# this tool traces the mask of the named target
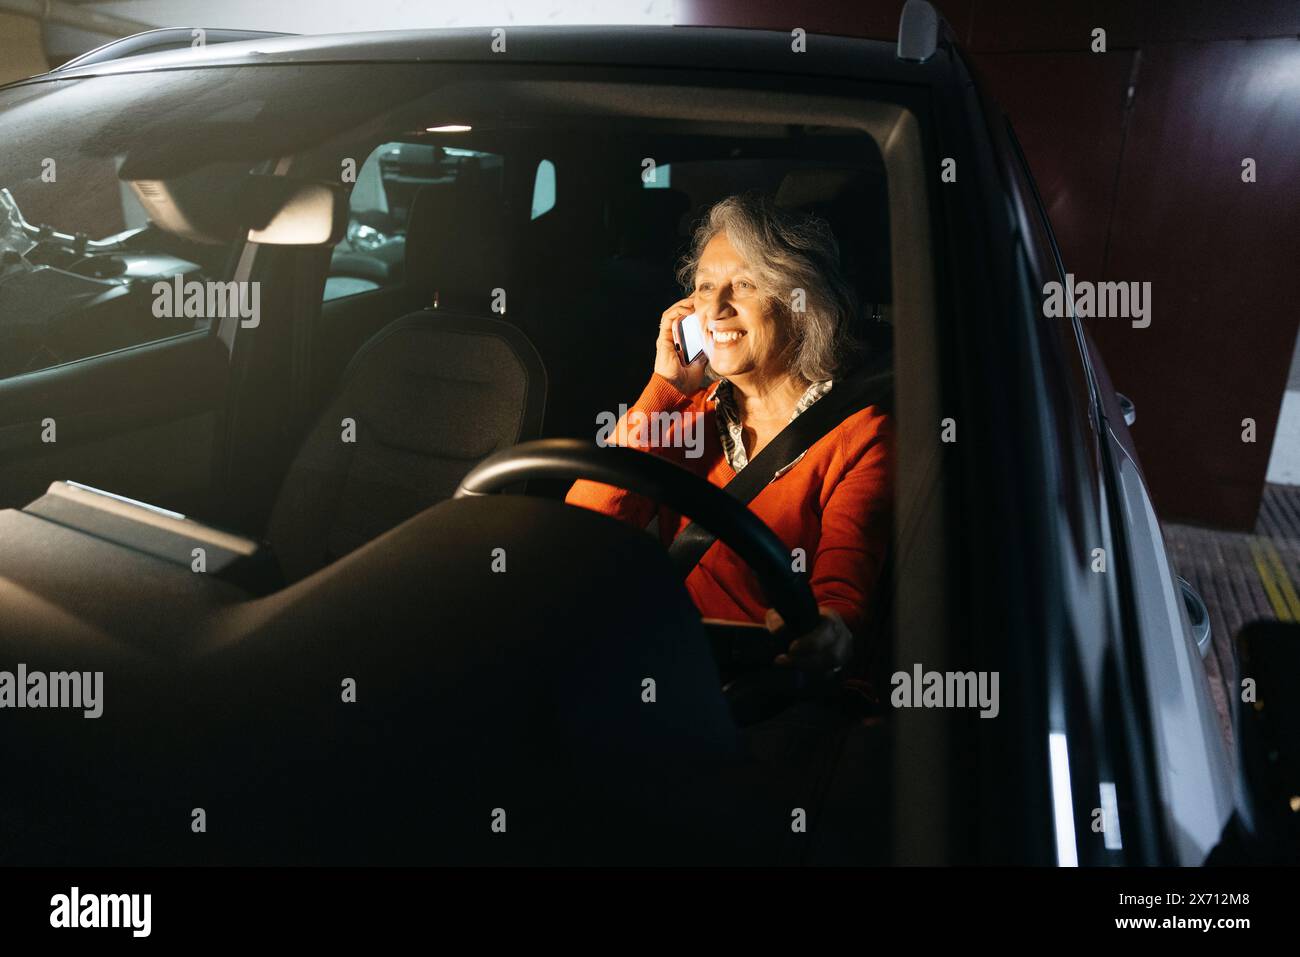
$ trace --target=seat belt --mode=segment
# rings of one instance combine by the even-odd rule
[[[835,382],[830,391],[792,421],[776,436],[725,486],[724,490],[746,505],[808,449],[850,416],[872,405],[882,406],[891,412],[893,383],[891,356],[887,355],[858,369],[849,376]],[[674,539],[667,550],[684,579],[716,541],[716,535],[691,521]]]

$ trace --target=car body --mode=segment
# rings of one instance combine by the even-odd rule
[[[919,63],[876,41],[810,35],[801,54],[784,33],[706,28],[509,29],[266,38],[85,63],[0,88],[0,185],[38,198],[42,158],[66,156],[58,176],[85,183],[78,210],[113,192],[91,182],[188,183],[197,194],[217,195],[237,169],[321,179],[394,143],[450,142],[410,125],[413,102],[435,123],[470,122],[460,153],[504,160],[505,213],[522,270],[501,281],[509,308],[482,300],[459,309],[516,325],[536,343],[550,382],[543,436],[591,438],[590,404],[630,399],[648,371],[648,336],[661,302],[642,294],[661,285],[625,278],[646,263],[627,228],[589,257],[600,218],[620,215],[601,195],[602,169],[659,156],[691,183],[756,180],[742,166],[799,186],[798,169],[857,167],[861,206],[838,209],[872,251],[856,273],[867,311],[892,323],[899,443],[892,597],[892,668],[999,673],[1003,698],[995,720],[954,709],[898,708],[849,730],[814,843],[770,857],[836,863],[1202,864],[1240,803],[1238,778],[1209,693],[1205,668],[1113,384],[1079,319],[1044,317],[1044,287],[1067,273],[1011,129],[949,37]],[[258,245],[213,227],[137,232],[103,254],[126,260],[96,275],[85,223],[53,224],[71,237],[33,267],[21,300],[49,306],[37,344],[0,378],[0,421],[8,462],[0,489],[13,533],[0,548],[4,618],[17,624],[3,661],[59,646],[75,659],[97,640],[118,648],[116,685],[137,693],[117,737],[168,766],[158,726],[193,721],[216,754],[262,735],[276,702],[321,717],[285,690],[289,652],[381,620],[390,634],[429,635],[460,606],[480,607],[484,641],[526,656],[505,605],[533,610],[552,630],[662,628],[666,619],[589,597],[612,585],[610,566],[649,567],[642,541],[600,519],[534,497],[447,502],[315,573],[264,595],[233,580],[198,589],[49,531],[22,536],[18,510],[63,478],[199,517],[258,540],[291,456],[361,345],[405,312],[398,231],[368,244],[396,252],[385,262],[342,262],[373,207],[352,205],[350,238],[325,257],[319,247]],[[512,555],[545,545],[565,564],[516,594],[470,584],[409,608],[390,589],[422,590],[409,565],[433,561],[432,592],[458,573],[411,536],[438,533],[436,553],[477,554],[496,515]],[[173,279],[262,281],[260,326],[230,316],[147,331],[110,313],[103,299],[156,303],[155,281]],[[10,836],[11,860],[211,860],[171,843],[154,854],[101,842],[52,849]],[[390,689],[457,688],[431,678],[406,641]],[[417,726],[418,708],[388,727],[407,751],[451,731]],[[556,224],[537,214],[541,162],[553,162]],[[485,743],[510,737],[468,703]],[[44,732],[103,771],[65,729]],[[369,843],[339,838],[343,858],[367,860]],[[19,314],[0,286],[0,338]],[[248,713],[204,684],[205,676],[255,705]],[[260,859],[252,836],[223,860]],[[290,843],[266,859],[317,860]],[[578,625],[540,608],[591,609]],[[616,327],[609,303],[644,313]],[[452,276],[423,304],[444,309]],[[439,861],[445,834],[414,857]],[[641,192],[626,191],[626,208],[650,205]],[[442,225],[458,242],[469,220]],[[336,597],[361,605],[353,622]],[[388,570],[382,588],[364,563]],[[495,859],[476,844],[467,859]],[[58,445],[40,438],[55,421]]]

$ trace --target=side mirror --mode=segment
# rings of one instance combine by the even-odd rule
[[[1196,642],[1200,656],[1204,658],[1208,655],[1212,642],[1211,622],[1208,609],[1204,601],[1194,587],[1184,578],[1178,576],[1177,580],[1188,614],[1193,636]]]
[[[1246,626],[1237,637],[1241,682],[1236,691],[1235,711],[1238,761],[1244,793],[1239,796],[1238,808],[1207,863],[1300,864],[1300,624],[1258,620]]]

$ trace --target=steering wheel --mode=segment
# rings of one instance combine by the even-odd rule
[[[522,443],[488,456],[465,476],[454,494],[455,498],[486,495],[528,479],[572,480],[584,479],[633,491],[670,507],[711,532],[741,557],[756,575],[764,596],[796,636],[814,628],[820,617],[815,598],[805,576],[792,570],[789,549],[749,508],[723,490],[670,461],[644,451],[622,447],[602,447],[576,439],[544,439]]]

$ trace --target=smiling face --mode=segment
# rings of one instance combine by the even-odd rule
[[[789,339],[769,306],[769,291],[762,288],[758,277],[732,245],[725,232],[719,232],[706,245],[698,261],[693,299],[695,311],[699,313],[706,333],[706,343],[711,367],[717,375],[731,379],[756,373],[761,377],[779,377],[783,372],[781,354]]]

